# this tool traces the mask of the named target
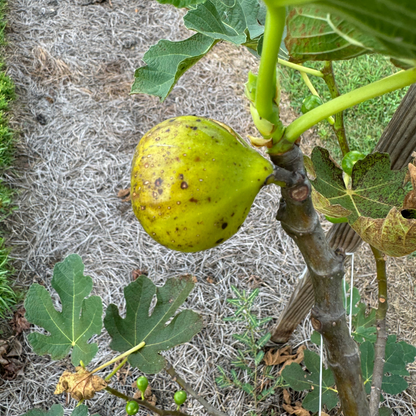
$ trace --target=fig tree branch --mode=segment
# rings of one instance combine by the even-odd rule
[[[211,405],[203,398],[196,393],[189,384],[184,381],[176,372],[174,368],[168,363],[165,365],[165,370],[172,378],[182,388],[199,402],[207,411],[210,415],[215,416],[228,416],[227,414],[220,411]]]
[[[136,401],[139,405],[144,407],[150,410],[156,414],[162,416],[186,416],[189,414],[181,412],[177,410],[166,410],[160,409],[154,406],[145,400],[136,399],[132,397],[126,395],[122,393],[117,390],[110,387],[106,387],[105,390],[109,392],[109,393],[126,401],[126,402],[131,401]]]
[[[387,337],[386,324],[386,315],[388,307],[387,298],[387,284],[386,261],[386,255],[375,248],[371,247],[376,262],[378,289],[378,308],[376,314],[377,339],[375,345],[375,356],[371,391],[370,396],[370,416],[378,416],[379,412],[379,405],[384,369],[384,362]]]
[[[306,176],[303,161],[303,155],[298,146],[294,146],[290,151],[284,154],[271,156],[273,163],[283,168],[304,175],[304,183],[298,183],[290,188],[282,188],[282,197],[277,215],[277,219],[281,222],[282,227],[298,246],[306,262],[313,284],[315,299],[315,304],[312,310],[311,319],[314,328],[323,335],[324,341],[328,355],[328,362],[334,374],[342,409],[345,416],[369,416],[369,408],[362,377],[359,349],[357,345],[350,336],[345,317],[345,313],[342,295],[342,281],[344,274],[344,255],[332,249],[326,239],[311,199],[311,186]]]

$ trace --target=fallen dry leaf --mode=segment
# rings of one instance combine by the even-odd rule
[[[282,406],[286,412],[290,414],[290,415],[301,416],[310,416],[310,412],[305,409],[296,405],[295,406],[291,406],[286,404],[282,404]]]
[[[132,271],[132,280],[135,281],[139,276],[143,275],[148,276],[148,272],[146,270],[136,269]]]
[[[130,189],[131,188],[126,188],[128,189],[122,189],[118,191],[117,196],[119,198],[123,198],[122,201],[123,202],[127,202],[131,200]]]
[[[25,308],[21,307],[15,312],[11,321],[10,322],[12,328],[15,334],[18,335],[24,331],[29,329],[30,327],[30,323],[26,320],[25,316],[25,312],[26,312]]]
[[[290,405],[291,401],[290,396],[290,394],[287,389],[283,389],[283,398],[286,404]]]
[[[64,371],[60,378],[55,391],[54,394],[61,394],[65,392],[70,394],[72,398],[78,401],[91,399],[95,394],[97,392],[106,388],[108,383],[98,376],[92,375],[89,371],[82,367],[76,367],[76,373],[72,373],[68,371]]]
[[[206,280],[207,280],[207,282],[211,284],[215,283],[215,281],[213,277],[209,276],[208,276]]]

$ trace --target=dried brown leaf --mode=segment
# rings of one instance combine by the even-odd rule
[[[286,412],[290,414],[290,415],[301,416],[310,416],[310,412],[300,406],[296,405],[295,406],[291,406],[286,404],[282,404],[282,406]]]
[[[283,389],[283,398],[285,403],[289,405],[290,405],[291,401],[290,394],[287,389]]]
[[[18,335],[24,331],[29,329],[30,327],[30,323],[26,320],[25,316],[25,312],[26,312],[25,308],[21,307],[14,314],[12,319],[10,323],[13,330],[16,335]]]
[[[130,189],[131,188],[126,188],[128,189],[122,189],[118,191],[117,196],[118,198],[122,198],[122,202],[127,202],[131,200]]]
[[[416,168],[413,164],[409,163],[408,166],[408,176],[409,176],[408,180],[410,180],[412,184],[412,191],[409,192],[405,197],[403,204],[403,209],[416,209]]]
[[[76,373],[72,373],[68,371],[64,371],[60,378],[55,390],[54,394],[61,394],[65,392],[70,394],[72,398],[78,401],[91,399],[95,394],[97,392],[106,388],[108,383],[98,376],[92,375],[89,371],[82,367],[76,367]]]

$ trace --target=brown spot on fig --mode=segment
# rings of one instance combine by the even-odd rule
[[[168,133],[170,132],[170,128],[169,128],[164,131]]]
[[[141,210],[145,210],[146,208],[146,206],[141,206]]]
[[[183,189],[187,189],[188,187],[188,185],[184,180],[181,184],[181,188]]]
[[[232,218],[235,214],[234,211],[231,215]]]
[[[188,155],[185,153],[182,155],[185,157]]]
[[[163,193],[163,189],[159,188],[158,191],[159,194],[161,195]]]
[[[197,130],[199,128],[196,126],[190,127],[194,130]]]
[[[224,229],[228,226],[228,223],[223,223],[221,228]]]
[[[158,196],[157,192],[153,192],[153,197],[155,198],[159,197]]]
[[[177,201],[177,205],[180,205],[182,203],[179,201]]]
[[[181,158],[177,157],[174,159],[179,162],[181,160],[179,159]]]
[[[196,157],[195,160],[196,162],[200,161],[200,157]]]
[[[220,244],[224,239],[225,238],[222,238],[218,240],[214,243],[216,244]]]
[[[202,182],[204,180],[200,178],[199,181]]]
[[[199,202],[198,201],[198,200],[192,197],[189,201],[195,203]]]
[[[179,174],[178,178],[181,180],[185,179],[184,178],[184,175],[183,174]]]
[[[146,168],[150,167],[149,166],[149,164],[147,163],[143,166]]]
[[[169,206],[166,208],[169,210],[172,208]]]
[[[161,185],[163,182],[164,181],[160,178],[158,178],[155,182],[155,186],[157,187],[161,186]]]
[[[208,197],[208,202],[211,202],[211,197]]]

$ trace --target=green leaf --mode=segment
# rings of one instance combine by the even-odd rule
[[[62,406],[58,404],[54,404],[48,411],[44,411],[40,409],[34,409],[30,410],[22,416],[63,416],[64,414],[64,410]]]
[[[367,395],[369,394],[371,389],[372,379],[374,364],[374,345],[366,340],[365,342],[360,345],[361,361],[361,366],[364,383]]]
[[[416,25],[416,15],[415,11],[414,0],[401,0],[399,4],[394,0],[368,0],[364,1],[360,0],[327,0],[314,2],[311,0],[275,0],[274,3],[281,6],[299,5],[313,2],[315,6],[322,12],[328,12],[339,18],[344,19],[351,23],[352,27],[369,36],[368,40],[359,38],[364,44],[378,52],[389,55],[393,57],[416,61],[416,32],[413,30]]]
[[[287,366],[282,370],[282,375],[284,379],[290,386],[293,390],[300,391],[309,390],[314,383],[309,377],[309,375],[303,371],[301,366],[297,363],[293,363]]]
[[[390,416],[392,414],[393,410],[389,408],[385,407],[381,407],[379,410],[379,416]]]
[[[165,364],[165,360],[158,352],[167,350],[177,345],[188,341],[203,328],[203,324],[201,316],[190,310],[185,310],[176,315],[167,326],[166,323],[186,299],[194,286],[191,277],[169,278],[163,287],[156,288],[150,279],[141,275],[137,280],[128,285],[124,290],[124,295],[126,302],[126,315],[124,319],[120,317],[118,309],[114,304],[109,305],[104,321],[105,326],[112,339],[110,346],[114,351],[125,352],[142,342],[146,343],[145,347],[129,356],[129,361],[132,366],[138,368],[145,373],[154,374],[162,370]],[[150,317],[149,310],[154,294],[158,300]]]
[[[241,387],[243,391],[250,395],[253,395],[254,391],[254,389],[252,385],[248,383],[244,383]]]
[[[362,327],[363,326],[356,328],[356,329],[352,334],[353,337],[356,342],[360,343],[364,342],[364,340],[374,343],[376,342],[377,335],[376,334],[376,328],[374,327]]]
[[[258,365],[260,364],[263,359],[265,354],[264,351],[259,351],[256,356],[255,359],[255,364]]]
[[[191,10],[190,10],[184,18],[185,25],[188,29],[196,31],[216,40],[225,40],[233,43],[239,45],[258,37],[263,33],[264,27],[259,24],[257,20],[257,16],[259,11],[259,5],[258,0],[233,0],[230,5],[225,3],[221,0],[208,0]]]
[[[416,347],[412,345],[405,342],[405,341],[401,341],[398,343],[402,346],[403,352],[403,359],[406,364],[413,363],[415,359],[416,355]]]
[[[396,336],[389,336],[386,343],[385,356],[384,373],[388,373],[396,375],[406,376],[410,374],[406,369],[406,361],[404,360],[405,356],[403,349],[402,343],[396,343]]]
[[[321,345],[321,334],[319,332],[315,331],[313,331],[311,335],[311,337],[310,341],[319,346]]]
[[[353,315],[353,321],[352,321],[355,328],[361,327],[365,327],[366,328],[375,325],[376,321],[376,311],[375,309],[371,309],[367,317],[366,314],[366,305],[363,303],[359,303],[358,306],[359,311],[358,312],[354,317]]]
[[[196,34],[183,41],[173,42],[166,40],[162,40],[148,50],[144,55],[143,60],[147,65],[136,70],[135,75],[135,79],[131,91],[132,94],[144,93],[160,97],[162,101],[166,98],[179,78],[191,67],[210,51],[216,41],[209,37],[200,34]]]
[[[159,3],[164,4],[169,4],[174,6],[178,8],[182,8],[191,6],[199,4],[204,2],[207,0],[157,0]]]
[[[63,407],[59,404],[56,404],[51,407],[49,411],[45,411],[38,409],[33,409],[29,411],[23,415],[21,416],[62,416],[64,415],[64,411]],[[84,405],[78,405],[73,411],[71,415],[72,416],[87,416],[88,414],[88,407]],[[93,415],[96,416],[100,416],[97,414]]]
[[[233,285],[231,285],[231,288],[233,292],[234,292],[238,299],[243,300],[241,301],[245,301],[243,293],[238,290],[238,288]]]
[[[87,344],[92,335],[100,334],[102,326],[102,304],[100,296],[92,296],[85,299],[91,292],[93,283],[91,277],[83,275],[84,266],[79,255],[71,254],[64,261],[55,265],[51,284],[58,294],[62,305],[62,312],[58,312],[54,307],[50,294],[42,285],[34,284],[30,287],[25,301],[26,317],[28,321],[45,329],[51,335],[45,335],[38,333],[30,333],[28,338],[35,352],[40,355],[50,354],[52,359],[56,360],[66,357],[72,347],[72,365],[77,366],[82,361],[87,365],[97,353],[98,347],[96,343]]]
[[[285,44],[291,58],[295,62],[335,60],[340,60],[349,59],[361,55],[368,50],[362,46],[363,41],[368,37],[352,27],[351,24],[344,19],[330,14],[314,5],[310,6],[296,7],[289,10],[287,18],[287,35],[285,39]],[[340,36],[341,32],[345,37]]]
[[[318,388],[314,389],[312,392],[308,393],[306,397],[302,400],[302,405],[305,409],[310,411],[314,413],[319,411],[319,385]],[[338,403],[338,396],[336,392],[332,390],[325,390],[322,394],[322,404],[326,405],[327,409],[330,410],[334,408]]]
[[[252,303],[259,294],[259,290],[258,288],[256,289],[248,296],[247,301],[247,302]]]
[[[384,376],[383,379],[381,388],[385,393],[394,395],[398,394],[407,389],[408,385],[407,381],[402,377],[398,375],[393,375],[389,376]]]
[[[330,158],[328,150],[317,147],[312,152],[312,159],[317,177],[312,182],[314,187],[313,198],[315,208],[327,216],[332,206],[337,210],[339,206],[351,212],[347,217],[350,225],[360,236],[363,240],[387,254],[393,256],[403,256],[416,250],[416,219],[405,219],[399,210],[407,193],[407,188],[404,184],[407,168],[398,171],[390,169],[390,156],[386,153],[373,153],[358,161],[353,167],[352,174],[348,187],[344,183],[342,171]],[[322,204],[322,199],[326,199],[327,204]],[[315,193],[320,194],[320,198],[317,198]],[[325,212],[320,211],[323,205]]]
[[[304,353],[305,354],[304,361],[309,373],[304,372],[299,364],[293,363],[285,367],[282,373],[283,378],[290,386],[292,388],[297,391],[309,390],[313,388],[312,392],[308,393],[302,403],[304,408],[312,412],[317,412],[319,409],[319,389],[320,359],[319,355],[309,350],[305,350]],[[329,411],[338,404],[338,397],[333,388],[334,382],[334,378],[331,370],[324,368],[322,374],[322,404],[325,404]]]
[[[252,343],[251,339],[250,338],[247,333],[243,335],[237,334],[232,334],[233,338],[234,338],[242,343],[247,346],[251,347]]]
[[[271,337],[271,333],[267,333],[259,339],[257,343],[257,348],[259,348],[259,349],[264,347],[270,339]]]
[[[352,308],[352,315],[358,314],[359,310],[358,305],[361,299],[359,291],[356,287],[353,287],[353,292],[352,297],[353,295],[352,303],[353,301]],[[346,314],[349,315],[350,313],[351,304],[350,295],[350,291],[348,283],[346,283],[347,298],[345,303],[345,301],[344,292],[343,295],[343,300],[344,306],[346,302]]]

